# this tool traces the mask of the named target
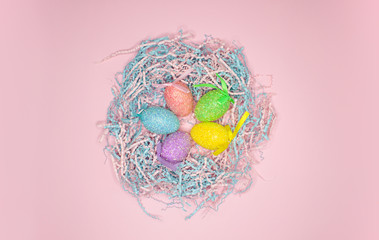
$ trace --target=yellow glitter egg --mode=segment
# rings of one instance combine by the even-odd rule
[[[191,136],[196,143],[205,148],[211,150],[216,150],[225,145],[225,144],[229,144],[229,140],[231,136],[228,135],[232,132],[230,132],[230,128],[225,127],[217,123],[213,122],[204,122],[197,124],[192,128],[191,133],[190,131]]]
[[[191,130],[190,134],[192,138],[196,143],[205,148],[211,150],[215,150],[214,155],[218,155],[226,149],[227,149],[230,143],[236,136],[238,132],[248,117],[250,113],[245,112],[236,126],[234,132],[231,131],[229,125],[223,126],[217,123],[213,122],[203,122],[195,125]]]

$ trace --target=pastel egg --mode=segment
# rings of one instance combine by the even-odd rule
[[[165,88],[164,97],[166,101],[168,108],[175,114],[180,117],[186,116],[190,114],[193,110],[193,97],[191,92],[188,87],[185,83],[178,81],[180,82],[177,82],[172,85]]]
[[[222,152],[227,149],[230,143],[237,135],[239,131],[242,127],[244,123],[247,119],[249,115],[247,111],[242,115],[235,128],[233,133],[229,125],[223,126],[217,123],[213,122],[203,122],[195,125],[192,129],[190,134],[193,140],[198,144],[204,148],[211,150],[216,150],[212,154],[216,156]]]
[[[221,80],[222,89],[220,89],[216,86],[211,84],[197,84],[193,87],[208,87],[216,89],[209,92],[202,96],[199,100],[195,108],[195,115],[198,120],[203,122],[208,121],[214,121],[222,117],[226,113],[230,106],[230,102],[234,103],[234,100],[229,96],[227,85],[223,78],[216,73],[217,77]]]
[[[160,162],[167,167],[173,170],[176,170],[177,166],[187,157],[191,147],[191,138],[189,134],[181,131],[176,132],[171,134],[166,137],[163,142],[159,143],[157,147],[157,157]]]
[[[190,133],[192,138],[196,143],[205,148],[211,150],[217,150],[229,144],[230,134],[230,128],[225,127],[217,123],[213,122],[201,122],[203,123],[196,124],[192,129]]]
[[[231,101],[232,101],[230,97],[227,95],[221,90],[212,90],[201,97],[196,106],[194,112],[197,119],[204,122],[207,121],[214,121],[222,117],[228,110],[230,106]]]
[[[175,132],[179,129],[180,124],[179,120],[175,114],[169,110],[164,108],[160,107],[153,106],[146,109],[141,113],[140,112],[139,117],[141,121],[145,128],[154,133],[161,134],[167,134]]]

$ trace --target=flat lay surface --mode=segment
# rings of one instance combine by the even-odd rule
[[[235,239],[280,240],[321,239],[369,240],[378,239],[378,201],[376,172],[379,164],[374,162],[375,108],[374,104],[378,77],[378,54],[377,5],[372,1],[285,1],[102,1],[42,1],[7,1],[1,3],[0,16],[2,77],[0,91],[1,120],[0,197],[0,239]],[[273,104],[278,115],[271,139],[263,151],[264,160],[255,166],[254,173],[260,175],[247,193],[229,196],[217,211],[202,212],[186,222],[182,211],[170,208],[162,213],[162,220],[158,221],[145,215],[134,198],[124,192],[103,152],[104,143],[98,143],[102,131],[95,124],[106,119],[106,110],[112,98],[111,88],[114,83],[114,74],[120,71],[134,57],[133,53],[117,57],[100,64],[95,63],[116,50],[135,47],[143,40],[177,33],[180,29],[194,33],[194,41],[202,41],[205,34],[243,46],[249,69],[256,75],[273,75]],[[157,206],[152,212],[161,212]]]

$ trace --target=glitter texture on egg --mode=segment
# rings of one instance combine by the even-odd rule
[[[221,146],[228,144],[229,138],[228,132],[226,128],[223,126],[214,122],[204,122],[196,125],[192,128],[191,132],[191,136],[196,143],[205,148],[211,150],[216,150]]]
[[[171,111],[179,117],[182,117],[187,116],[192,113],[193,109],[193,98],[192,94],[186,83],[181,82],[177,82],[179,83],[174,83],[188,90],[188,92],[184,92],[184,91],[174,86],[169,86],[165,88],[164,96],[168,107]]]
[[[134,54],[134,58],[115,76],[115,84],[111,89],[113,99],[108,107],[106,121],[100,124],[104,131],[103,136],[106,140],[105,152],[111,160],[116,175],[123,189],[134,197],[144,213],[153,218],[160,218],[165,212],[150,211],[159,205],[162,209],[175,208],[184,212],[185,219],[189,219],[198,213],[221,209],[220,204],[225,201],[230,194],[246,192],[251,186],[255,177],[253,168],[262,158],[262,147],[269,141],[276,116],[271,100],[272,96],[268,86],[261,83],[249,69],[242,48],[222,40],[207,36],[201,41],[191,40],[191,34],[180,32],[175,35],[142,41],[139,45],[130,49],[120,50],[102,60],[109,62],[111,58],[125,54]],[[216,118],[214,124],[218,124],[223,130],[212,134],[210,129],[199,128],[200,120],[210,118],[195,118],[201,115],[211,115]],[[220,143],[212,137],[219,133],[221,145],[225,142],[226,133],[230,139],[231,132],[226,126],[233,130],[239,129],[238,134],[232,133],[234,139],[222,148],[218,155],[214,155],[213,147]],[[222,106],[216,112],[207,108],[217,100],[227,99],[225,94],[221,95],[217,91],[225,88],[235,104],[221,102]],[[178,81],[181,76],[186,76],[179,80],[181,85],[178,89],[165,88]],[[239,121],[246,113],[250,113],[243,125],[237,126]],[[190,131],[197,132],[197,141],[200,145],[195,143],[190,136]],[[217,86],[216,90],[196,85]],[[226,82],[223,87],[218,76]],[[194,104],[190,107],[190,94]],[[185,91],[177,92],[183,86]],[[190,150],[188,147],[188,136],[190,141]]]
[[[208,87],[215,88],[218,90],[213,90],[207,93],[201,97],[196,106],[195,110],[195,114],[196,118],[200,121],[214,121],[222,117],[226,113],[230,106],[230,102],[234,103],[234,101],[229,95],[228,91],[227,86],[224,80],[216,73],[217,77],[221,79],[222,89],[217,89],[217,86],[209,84],[198,84],[193,87]]]
[[[224,96],[224,94],[219,90],[212,90],[201,97],[195,108],[195,114],[196,118],[200,121],[214,121],[220,118],[226,113],[230,106],[230,100]]]
[[[179,120],[175,114],[174,114],[170,111],[164,108],[160,107],[153,106],[146,109],[140,114],[140,118],[145,128],[154,133],[161,134],[167,134],[172,133],[178,130],[180,126],[180,124]]]
[[[241,120],[237,124],[233,133],[229,125],[223,126],[217,123],[213,122],[204,122],[197,124],[192,128],[191,132],[191,136],[194,141],[201,146],[207,149],[212,150],[217,150],[213,154],[216,156],[223,152],[223,151],[227,149],[232,140],[236,137],[239,131],[250,114],[246,111],[242,116]]]
[[[191,138],[189,134],[181,131],[176,132],[169,135],[164,139],[162,143],[158,143],[157,150],[157,157],[159,161],[170,169],[175,171],[179,163],[183,161],[187,156],[190,150],[191,146]]]

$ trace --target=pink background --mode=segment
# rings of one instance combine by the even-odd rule
[[[0,2],[1,102],[0,175],[0,239],[221,239],[297,240],[330,239],[379,239],[378,186],[378,157],[374,160],[374,137],[377,133],[373,125],[377,122],[377,99],[378,65],[378,5],[371,1],[214,1],[9,1]],[[103,120],[111,97],[110,89],[115,71],[120,71],[133,56],[123,56],[99,65],[93,63],[115,50],[132,47],[143,39],[177,32],[180,28],[194,32],[200,41],[205,33],[227,40],[235,40],[243,46],[252,70],[257,73],[274,75],[274,103],[278,113],[278,119],[272,140],[265,150],[265,160],[256,168],[267,180],[259,180],[248,193],[229,197],[218,212],[210,212],[207,216],[198,215],[188,222],[183,220],[184,214],[177,210],[167,211],[162,221],[154,221],[142,213],[136,201],[120,188],[97,140],[100,131],[96,126],[97,121]]]

